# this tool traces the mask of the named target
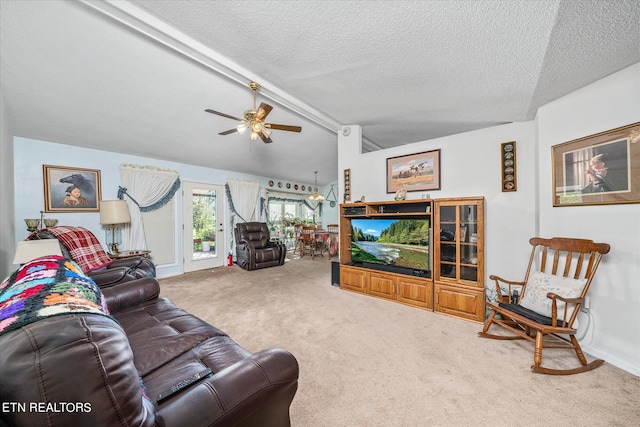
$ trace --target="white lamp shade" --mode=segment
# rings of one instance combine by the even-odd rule
[[[102,200],[100,203],[100,223],[104,225],[115,224],[122,224],[130,222],[130,217],[126,201],[122,200]]]
[[[49,255],[62,255],[58,240],[56,239],[45,239],[41,240],[31,240],[19,242],[16,251],[13,262],[13,264],[24,264],[36,258]]]

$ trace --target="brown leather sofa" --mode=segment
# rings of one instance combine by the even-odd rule
[[[145,277],[156,277],[156,269],[154,263],[149,259],[139,256],[128,258],[116,259],[103,270],[87,272],[86,274],[100,286],[104,287]],[[48,229],[41,229],[31,235],[29,239],[56,239],[56,236]],[[69,259],[73,259],[68,248],[59,240],[62,256]]]
[[[80,313],[54,315],[0,334],[0,400],[4,407],[0,414],[0,426],[208,426],[290,426],[289,407],[296,392],[299,367],[293,355],[283,349],[271,349],[251,353],[233,341],[227,334],[179,308],[169,301],[159,297],[160,287],[155,278],[144,278],[101,289],[111,315]],[[165,399],[157,402],[158,394],[206,368],[211,369],[211,374]]]
[[[270,235],[268,227],[266,223],[258,222],[246,222],[244,223],[239,223],[234,230],[236,241],[236,260],[238,265],[242,268],[248,270],[252,270],[280,265],[284,265],[286,254],[286,247],[283,243],[270,241]]]

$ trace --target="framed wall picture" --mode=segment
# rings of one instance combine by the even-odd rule
[[[517,190],[516,157],[516,141],[501,144],[502,182],[502,192],[511,192]]]
[[[396,193],[399,189],[404,189],[409,192],[415,191],[436,190],[440,190],[440,149],[420,153],[389,158],[387,160],[387,193]]]
[[[351,201],[351,169],[344,169],[344,201],[346,202]]]
[[[101,198],[101,191],[100,170],[59,166],[43,165],[45,212],[99,212],[99,202]]]
[[[568,206],[635,203],[640,203],[640,121],[633,124],[566,142],[552,147],[553,197],[553,207]]]

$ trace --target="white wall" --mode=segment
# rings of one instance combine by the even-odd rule
[[[10,120],[2,93],[0,91],[0,214],[0,242],[3,242],[0,246],[0,280],[2,280],[12,271],[13,267],[12,263],[15,250],[15,246],[7,243],[15,241],[15,227],[14,216],[9,214],[14,210],[14,184],[13,146]]]
[[[428,192],[431,198],[467,196],[485,196],[485,274],[497,274],[509,279],[522,279],[530,250],[528,239],[533,236],[550,237],[557,236],[586,238],[611,244],[612,249],[603,261],[590,292],[593,323],[586,332],[582,345],[584,350],[636,375],[640,375],[640,289],[640,204],[552,208],[551,147],[557,144],[640,121],[640,64],[636,64],[540,108],[534,122],[516,123],[402,146],[364,154],[360,153],[361,127],[353,125],[349,136],[338,135],[340,200],[343,195],[343,169],[351,168],[352,200],[358,200],[363,194],[367,201],[393,200],[393,194],[386,194],[386,158],[441,148],[441,190]],[[517,141],[518,192],[502,193],[500,182],[500,143]],[[408,199],[420,198],[421,193],[408,193]]]
[[[527,240],[536,234],[536,202],[535,131],[533,121],[500,126],[363,154],[359,154],[360,126],[351,126],[352,132],[346,138],[339,132],[339,184],[341,201],[343,196],[343,169],[351,168],[352,200],[358,200],[364,195],[367,201],[378,201],[393,200],[395,194],[386,194],[386,159],[392,157],[437,149],[441,149],[441,190],[431,190],[427,192],[432,199],[452,197],[485,196],[485,284],[490,274],[498,274],[506,278],[523,279],[526,267],[523,263],[505,262],[506,254],[515,259],[528,259],[530,248]],[[501,175],[501,143],[516,141],[517,151],[518,192],[502,192]],[[410,193],[406,194],[408,199],[421,199],[422,192]]]
[[[40,218],[40,211],[44,209],[42,164],[97,169],[101,170],[102,192],[102,199],[115,199],[120,182],[120,164],[125,163],[148,165],[177,170],[182,181],[190,181],[224,185],[229,178],[258,180],[263,187],[268,187],[268,181],[277,177],[266,178],[234,172],[165,161],[149,158],[76,147],[50,142],[14,137],[15,193],[15,209],[5,211],[14,213],[10,219],[15,222],[15,235],[2,242],[15,242],[10,245],[2,244],[3,248],[10,248],[11,256],[18,241],[24,240],[28,234],[23,218]],[[59,225],[73,225],[85,227],[90,230],[104,243],[104,230],[99,223],[99,213],[46,213],[45,217],[59,219]],[[181,261],[183,252],[181,241],[175,241],[176,264],[159,266],[157,273],[159,277],[181,274],[183,270]],[[182,196],[178,191],[177,200],[175,234],[181,238],[182,210],[181,211]],[[230,228],[228,213],[225,217],[226,227],[224,253],[229,251]]]
[[[572,237],[582,237],[611,244],[612,250],[605,257],[589,293],[594,321],[593,327],[584,341],[583,349],[633,373],[640,376],[640,285],[640,204],[589,206],[552,207],[552,194],[551,146],[640,121],[640,63],[630,67],[546,105],[538,110],[538,139],[540,163],[540,188],[539,201],[541,234],[545,236],[562,235]]]

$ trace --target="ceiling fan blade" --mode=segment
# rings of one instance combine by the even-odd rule
[[[264,143],[271,143],[273,142],[269,135],[267,135],[262,129],[259,134],[260,138],[262,139]]]
[[[238,131],[237,127],[226,131],[221,132],[217,135],[227,135]]]
[[[293,132],[301,132],[302,128],[299,126],[294,126],[278,124],[265,123],[263,126],[268,129],[279,130],[281,130]]]
[[[256,113],[255,119],[259,121],[263,121],[271,111],[273,107],[263,102],[264,103],[261,103]]]
[[[209,109],[207,109],[204,111],[214,114],[227,118],[238,121],[243,121],[243,119],[238,118],[224,113]]]

